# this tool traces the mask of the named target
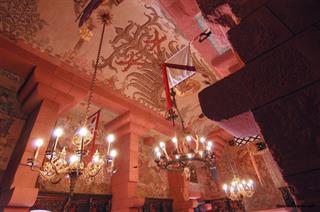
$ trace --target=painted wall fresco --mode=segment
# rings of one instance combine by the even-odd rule
[[[169,190],[168,177],[166,171],[158,168],[154,161],[154,151],[152,146],[144,143],[143,141],[140,141],[139,152],[139,181],[137,185],[137,192],[138,196],[142,197],[157,198],[169,198]]]
[[[217,196],[217,192],[219,192],[218,188],[219,186],[217,180],[215,180],[207,167],[200,167],[196,169],[197,177],[197,181],[196,183],[192,182],[190,182],[189,187],[189,191],[194,192],[199,192],[201,196],[201,198],[206,200],[215,199]]]
[[[3,173],[6,169],[12,153],[15,147],[16,143],[18,139],[27,117],[21,110],[20,105],[17,100],[16,94],[23,81],[23,79],[7,71],[0,68],[0,180]]]
[[[0,17],[8,17],[0,19],[0,32],[5,36],[24,39],[28,43],[38,50],[43,51],[73,66],[78,74],[90,74],[92,70],[92,62],[96,56],[101,28],[101,24],[97,16],[102,10],[109,11],[112,16],[111,25],[107,26],[103,48],[98,78],[106,87],[111,88],[125,96],[134,100],[138,103],[163,115],[165,111],[165,101],[159,64],[189,43],[179,33],[175,25],[165,15],[159,6],[154,2],[149,4],[143,1],[136,1],[126,0],[120,1],[106,0],[94,12],[83,28],[79,29],[75,20],[89,0],[65,1],[48,0],[44,1],[34,0],[30,1],[6,0],[0,0]],[[205,135],[214,125],[202,115],[197,99],[197,94],[201,89],[217,80],[211,69],[204,61],[196,50],[192,47],[193,57],[198,73],[190,79],[177,87],[178,104],[183,112],[188,126],[198,126],[197,130],[203,131]],[[22,8],[29,8],[26,12]],[[19,17],[24,17],[20,21]]]
[[[251,211],[268,209],[277,208],[277,205],[284,205],[284,201],[281,194],[277,184],[272,177],[268,168],[269,166],[266,162],[271,163],[263,158],[268,157],[269,151],[265,151],[260,153],[256,152],[252,152],[254,158],[256,162],[261,178],[261,183],[259,180],[252,163],[248,151],[248,146],[251,152],[252,144],[248,144],[240,147],[232,146],[226,146],[222,157],[217,164],[218,177],[221,183],[230,182],[233,176],[233,173],[238,175],[243,178],[250,178],[254,180],[256,187],[256,191],[252,198],[244,198],[244,204],[247,211]]]
[[[63,128],[65,133],[60,140],[57,148],[61,150],[65,146],[68,154],[72,154],[75,147],[70,141],[72,137],[77,130],[81,126],[81,122],[84,117],[84,111],[86,106],[85,102],[80,102],[80,103],[57,120],[56,126]],[[100,173],[96,176],[92,178],[84,178],[80,176],[76,184],[75,189],[75,193],[105,194],[111,194],[111,176],[107,172],[105,168],[103,168]],[[101,110],[100,120],[98,126],[96,140],[96,147],[99,152],[106,155],[107,147],[105,140],[106,133],[104,130],[103,126],[110,121],[116,117],[116,115],[105,110]],[[69,192],[69,180],[67,176],[57,184],[52,184],[46,181],[39,177],[38,181],[38,185],[41,191],[48,192]],[[94,105],[90,111],[93,113],[100,109]]]

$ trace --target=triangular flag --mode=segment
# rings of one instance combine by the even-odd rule
[[[191,54],[190,45],[188,45],[180,50],[165,62],[167,70],[167,72],[169,87],[172,88],[188,78],[192,76],[196,73],[196,70],[193,64],[192,56]]]
[[[97,132],[99,121],[101,109],[100,109],[92,115],[87,119],[88,127],[87,125],[88,130],[91,134],[92,135],[91,148],[89,155],[90,161],[96,149],[96,140]]]

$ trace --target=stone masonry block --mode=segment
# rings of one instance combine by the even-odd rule
[[[240,24],[230,29],[228,33],[229,39],[233,46],[240,56],[242,60],[246,63],[256,57],[268,50],[274,47],[284,41],[290,38],[292,35],[287,29],[269,10],[264,7],[262,7],[240,22]]]
[[[269,7],[278,18],[289,27],[292,32],[297,33],[315,23],[320,20],[320,0],[302,0],[304,1],[298,0],[271,0],[267,3]]]

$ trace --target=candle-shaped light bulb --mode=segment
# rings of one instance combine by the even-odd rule
[[[74,164],[78,162],[79,160],[79,156],[74,154],[70,156],[69,161],[70,164]]]
[[[61,128],[56,128],[53,133],[53,134],[56,138],[52,149],[52,152],[55,152],[59,139],[62,135],[63,133],[63,129]]]
[[[40,138],[36,140],[35,143],[35,147],[39,148],[40,147],[42,146],[44,142],[43,139]]]
[[[111,142],[112,144],[115,140],[115,138],[114,134],[109,134],[106,138],[106,139],[108,143],[107,152],[107,156],[109,154],[111,146]]]
[[[157,157],[160,158],[161,156],[161,152],[156,152]]]
[[[203,156],[203,151],[199,151],[199,154],[202,158]]]
[[[117,151],[115,150],[111,150],[110,152],[110,156],[111,158],[115,158],[117,155]]]
[[[163,150],[165,148],[165,144],[162,140],[159,144],[159,145]]]
[[[172,140],[173,143],[176,144],[178,143],[178,141],[177,137],[173,137]]]
[[[212,141],[209,141],[207,144],[207,148],[206,146],[207,151],[211,151],[212,149],[213,144]]]
[[[177,160],[180,159],[180,155],[175,155],[175,157]]]
[[[200,141],[202,144],[205,143],[206,139],[204,137],[200,137]]]
[[[113,143],[115,141],[115,137],[114,134],[109,134],[107,137],[107,142],[109,143]]]
[[[226,193],[228,189],[228,186],[225,184],[223,185],[223,189]]]
[[[63,133],[63,129],[61,128],[58,128],[54,129],[53,135],[56,137],[61,137]]]
[[[187,156],[190,160],[192,158],[192,154],[190,153],[188,153]]]
[[[81,137],[83,137],[87,135],[88,133],[88,131],[86,127],[81,127],[78,132]]]
[[[35,152],[34,153],[34,159],[37,159],[39,152],[40,148],[43,144],[44,143],[43,139],[39,138],[40,139],[36,139],[34,143],[34,145],[36,148]]]
[[[157,153],[160,152],[160,148],[159,147],[155,147],[154,151]]]
[[[186,135],[186,140],[189,142],[193,141],[192,140],[192,138],[189,134],[187,137]]]
[[[159,145],[167,159],[169,159],[169,156],[166,150],[165,146],[165,142],[161,141],[159,144]]]
[[[175,144],[175,148],[176,148],[178,152],[179,150],[178,145],[178,141],[177,137],[174,137],[171,139],[174,144]]]

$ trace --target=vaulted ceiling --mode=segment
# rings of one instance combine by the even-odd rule
[[[80,13],[87,4],[88,0],[63,1],[49,0],[44,1],[30,0],[13,0],[11,1],[0,1],[0,29],[1,33],[12,39],[22,39],[37,51],[45,52],[61,61],[65,62],[74,67],[77,73],[89,75],[93,70],[93,62],[96,56],[102,27],[99,17],[100,11],[108,11],[111,15],[111,21],[106,29],[99,68],[98,79],[106,88],[114,90],[144,106],[163,115],[165,114],[165,101],[161,73],[159,64],[190,42],[183,37],[181,32],[165,11],[158,1],[137,1],[127,0],[119,1],[105,0],[92,14],[83,27],[79,28],[76,20]],[[193,57],[198,74],[176,87],[178,97],[177,102],[187,126],[193,128],[196,132],[206,134],[213,130],[214,125],[202,115],[197,96],[198,92],[205,87],[217,81],[219,76],[212,66],[208,65],[196,49],[192,48]]]

